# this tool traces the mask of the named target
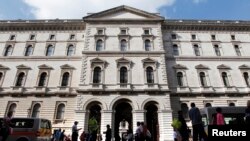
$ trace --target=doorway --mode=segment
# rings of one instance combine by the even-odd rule
[[[152,141],[159,141],[159,131],[158,116],[158,109],[156,105],[158,103],[152,102],[150,102],[146,104],[145,109],[147,111],[146,114],[146,123],[147,127],[150,132],[152,136]]]
[[[133,123],[132,116],[132,109],[131,105],[130,105],[128,100],[124,99],[119,101],[114,105],[115,114],[114,117],[115,118],[114,127],[114,131],[115,141],[125,141],[124,136],[129,128],[133,129],[132,128]]]

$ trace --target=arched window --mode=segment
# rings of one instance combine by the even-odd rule
[[[61,86],[68,86],[69,80],[69,74],[70,73],[66,72],[63,74]]]
[[[151,67],[147,67],[146,69],[147,83],[154,83],[154,75],[153,68]]]
[[[5,56],[10,56],[12,54],[13,48],[10,44],[6,49],[4,55]]]
[[[232,102],[230,103],[229,104],[230,107],[235,107],[235,103]]]
[[[200,51],[198,45],[194,45],[194,51],[196,56],[200,56]]]
[[[204,72],[200,72],[199,74],[201,86],[207,86],[207,84],[206,77]]]
[[[32,45],[30,45],[26,48],[25,55],[26,56],[30,56],[32,54],[33,50],[33,49]]]
[[[3,73],[1,71],[0,73],[0,82],[1,82],[3,77]]]
[[[56,119],[64,119],[65,107],[66,106],[62,103],[58,105],[56,115]]]
[[[229,86],[229,82],[228,77],[226,72],[222,72],[222,77],[224,85],[224,86],[228,87]]]
[[[97,39],[96,46],[96,51],[102,51],[104,49],[103,45],[103,41],[99,39],[98,41]]]
[[[246,85],[249,86],[249,76],[247,72],[244,72],[243,74]]]
[[[179,49],[177,45],[175,43],[173,46],[173,55],[178,56],[179,56]]]
[[[220,50],[218,46],[219,45],[214,45],[215,54],[218,56],[221,56]]]
[[[75,49],[73,45],[69,45],[67,51],[67,56],[72,56],[74,53],[74,49]]]
[[[32,110],[32,114],[31,117],[38,118],[39,117],[40,109],[41,105],[38,103],[34,105]]]
[[[46,56],[52,56],[54,51],[54,49],[53,45],[49,45],[47,48],[46,52]]]
[[[207,103],[206,102],[205,107],[212,107],[211,103]]]
[[[47,75],[47,74],[48,73],[44,72],[42,73],[41,73],[38,86],[45,86]]]
[[[239,46],[237,45],[234,46],[236,53],[237,56],[241,56],[241,52]]]
[[[9,112],[13,112],[13,115],[15,113],[17,105],[16,103],[12,103],[9,107],[8,112],[7,110],[7,114]]]
[[[147,39],[146,41],[145,39],[145,49],[146,51],[150,51],[151,49],[151,41]]]
[[[94,67],[93,81],[93,83],[100,83],[101,81],[101,68],[100,67],[96,67],[95,69]]]
[[[23,72],[19,73],[19,74],[17,78],[16,85],[14,86],[22,86],[24,81],[25,74]]]
[[[182,103],[181,106],[181,110],[183,114],[183,116],[186,120],[189,116],[188,113],[189,109],[187,104],[186,103]]]
[[[183,81],[183,73],[182,72],[178,72],[177,75],[177,80],[178,86],[184,86]]]
[[[128,83],[128,72],[126,67],[121,67],[120,70],[120,83]]]
[[[121,47],[121,51],[127,51],[127,45],[128,47],[127,42],[124,38],[123,41],[122,39],[120,45],[121,45],[120,49]]]

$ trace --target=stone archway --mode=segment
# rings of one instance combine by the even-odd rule
[[[127,132],[127,129],[130,128],[132,129],[133,121],[131,101],[127,99],[121,99],[117,101],[116,101],[113,107],[114,112],[115,110],[113,117],[114,118],[113,121],[114,121],[113,125],[114,129],[114,133],[115,141],[124,141],[123,136],[124,133]]]
[[[159,141],[159,131],[158,114],[158,103],[153,101],[150,101],[145,104],[144,110],[146,110],[145,116],[146,118],[145,122],[146,122],[147,127],[150,132],[152,136],[152,137],[151,141]]]
[[[102,105],[101,103],[97,101],[92,101],[94,102],[89,103],[86,108],[86,110],[88,111],[87,114],[86,118],[87,116],[86,124],[84,125],[88,125],[88,132],[90,132],[90,130],[89,123],[90,119],[94,118],[97,122],[98,126],[97,132],[101,131],[100,130],[101,120],[101,115]]]

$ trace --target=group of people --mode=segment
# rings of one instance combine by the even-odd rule
[[[202,117],[199,110],[194,103],[191,103],[191,108],[189,111],[189,117],[192,123],[193,135],[192,134],[193,140],[193,141],[204,140],[202,141],[207,141],[208,139],[207,135],[205,132],[202,120]],[[178,123],[179,121],[181,126],[177,128],[172,125],[174,128],[174,140],[177,141],[189,141],[189,133],[190,131],[183,116],[182,111],[178,111]],[[222,113],[222,108],[218,107],[216,109],[216,114],[213,115],[213,119],[212,124],[215,125],[225,125],[225,121],[224,116]],[[245,124],[250,125],[250,99],[247,103],[247,106],[245,110]]]

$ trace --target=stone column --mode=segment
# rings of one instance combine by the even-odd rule
[[[102,134],[103,141],[105,141],[105,136],[107,136],[103,133],[106,132],[106,125],[109,124],[111,128],[111,129],[115,129],[114,128],[112,124],[112,119],[113,111],[111,110],[103,110],[101,114],[101,121],[100,134]]]
[[[139,121],[140,122],[144,122],[145,116],[145,110],[134,110],[133,113],[133,133],[135,133],[137,128],[137,122]]]
[[[159,122],[159,129],[160,139],[158,140],[163,141],[173,141],[173,129],[171,125],[172,121],[172,110],[168,109],[169,110],[159,110],[158,114]]]

